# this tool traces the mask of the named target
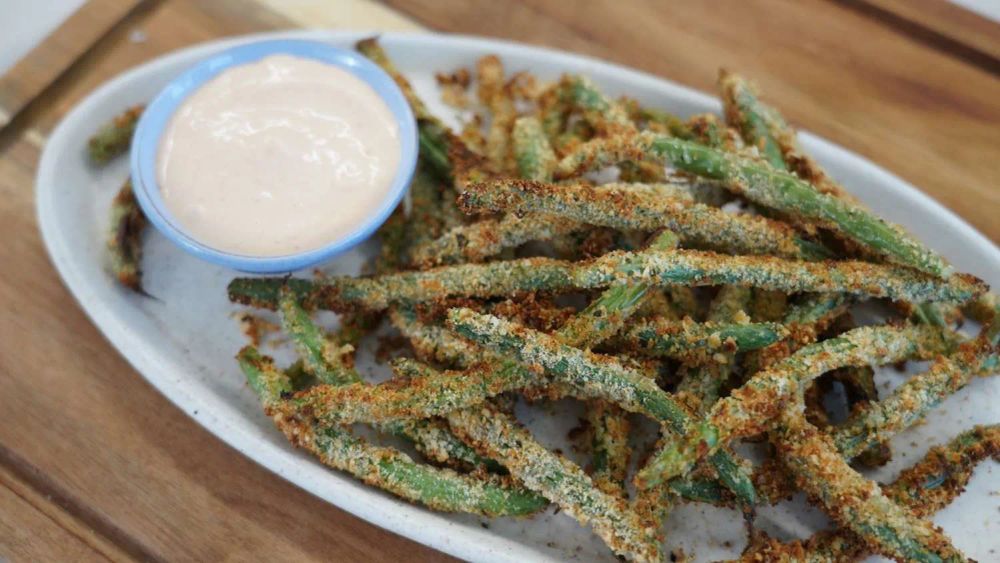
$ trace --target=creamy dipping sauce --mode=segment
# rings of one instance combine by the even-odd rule
[[[372,87],[346,70],[314,60],[284,55],[273,55],[254,63],[228,68],[189,96],[173,115],[160,142],[157,158],[157,178],[166,207],[183,229],[200,242],[221,251],[250,256],[282,256],[319,248],[358,229],[385,201],[401,160],[399,127],[389,108]]]

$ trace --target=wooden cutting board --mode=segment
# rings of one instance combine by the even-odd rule
[[[81,97],[120,71],[183,46],[228,35],[293,27],[347,27],[359,29],[426,29],[503,37],[582,52],[637,67],[710,92],[719,65],[755,78],[768,96],[798,125],[871,158],[937,198],[996,241],[1000,241],[1000,166],[996,165],[1000,136],[1000,26],[942,2],[783,0],[663,3],[652,0],[593,0],[583,5],[555,0],[410,0],[377,4],[366,1],[279,0],[153,1],[99,0],[114,17],[106,32],[51,41],[69,46],[49,56],[66,61],[65,70],[24,62],[48,76],[25,74],[38,90],[19,102],[22,110],[0,134],[0,368],[0,557],[16,561],[65,560],[315,560],[428,561],[447,557],[370,525],[286,483],[211,436],[144,382],[89,323],[59,280],[42,247],[34,216],[33,185],[35,168],[46,134]]]

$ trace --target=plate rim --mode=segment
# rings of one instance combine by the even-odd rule
[[[110,343],[150,385],[222,442],[292,484],[368,522],[425,545],[463,559],[511,561],[549,559],[549,555],[521,542],[471,527],[461,527],[462,541],[453,541],[458,524],[434,512],[370,489],[374,495],[350,495],[343,481],[315,481],[295,467],[305,455],[289,456],[287,451],[259,441],[251,432],[215,415],[200,398],[156,373],[154,355],[138,344],[142,339],[131,335],[127,325],[95,298],[82,272],[72,262],[73,253],[53,216],[57,190],[44,190],[42,186],[57,184],[56,158],[70,133],[89,117],[90,110],[119,85],[158,66],[167,66],[179,59],[206,54],[246,42],[281,38],[347,41],[379,34],[389,43],[412,41],[460,48],[472,46],[480,49],[538,54],[557,64],[561,61],[581,63],[633,81],[640,80],[672,91],[693,103],[721,107],[715,97],[665,78],[598,58],[520,42],[466,35],[425,32],[383,32],[344,30],[280,30],[207,41],[165,54],[126,70],[94,89],[63,117],[44,145],[35,180],[36,216],[45,248],[64,284],[93,323]],[[910,199],[927,208],[949,228],[970,239],[995,262],[1000,263],[1000,249],[982,233],[921,190],[864,157],[807,132],[800,132],[801,142],[874,177],[891,192]],[[336,474],[340,479],[353,481],[352,477]],[[428,518],[434,520],[434,526],[424,525]]]

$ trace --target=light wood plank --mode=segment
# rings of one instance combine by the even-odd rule
[[[414,20],[373,0],[339,0],[334,7],[328,2],[320,0],[257,0],[259,4],[266,6],[273,12],[304,28],[320,28],[383,31],[418,31],[424,28]]]
[[[860,4],[867,4],[960,45],[964,45],[994,59],[1000,65],[1000,24],[946,0],[862,0]]]
[[[0,513],[0,560],[13,562],[48,561],[102,562],[108,561],[103,555],[61,528],[7,489],[0,487],[0,506],[4,506]]]
[[[31,483],[32,479],[45,478],[30,467],[22,466],[20,476],[12,471],[18,464],[11,452],[0,445],[0,508],[0,560],[6,557],[16,560],[75,560],[128,561],[133,560],[127,553],[66,510],[67,504],[52,495],[52,491],[41,493],[43,488]]]
[[[89,0],[67,19],[51,34],[31,51],[0,78],[0,128],[4,127],[20,111],[47,87],[102,36],[139,4],[139,0]]]

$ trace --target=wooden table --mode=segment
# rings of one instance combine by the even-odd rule
[[[418,29],[498,36],[582,52],[650,71],[703,90],[712,90],[717,68],[723,65],[755,78],[766,93],[796,124],[871,158],[926,191],[996,241],[1000,241],[1000,26],[942,2],[927,0],[678,2],[603,0],[575,3],[552,0],[440,0],[390,1],[388,7],[363,0],[323,2],[165,0],[141,3],[99,38],[66,42],[78,49],[67,68],[0,133],[0,361],[0,559],[31,560],[159,559],[164,560],[440,560],[443,555],[378,529],[315,498],[266,471],[207,433],[144,382],[91,325],[59,280],[43,251],[34,214],[33,177],[46,134],[82,96],[119,71],[188,44],[224,36],[269,29],[312,26],[376,29]]]

